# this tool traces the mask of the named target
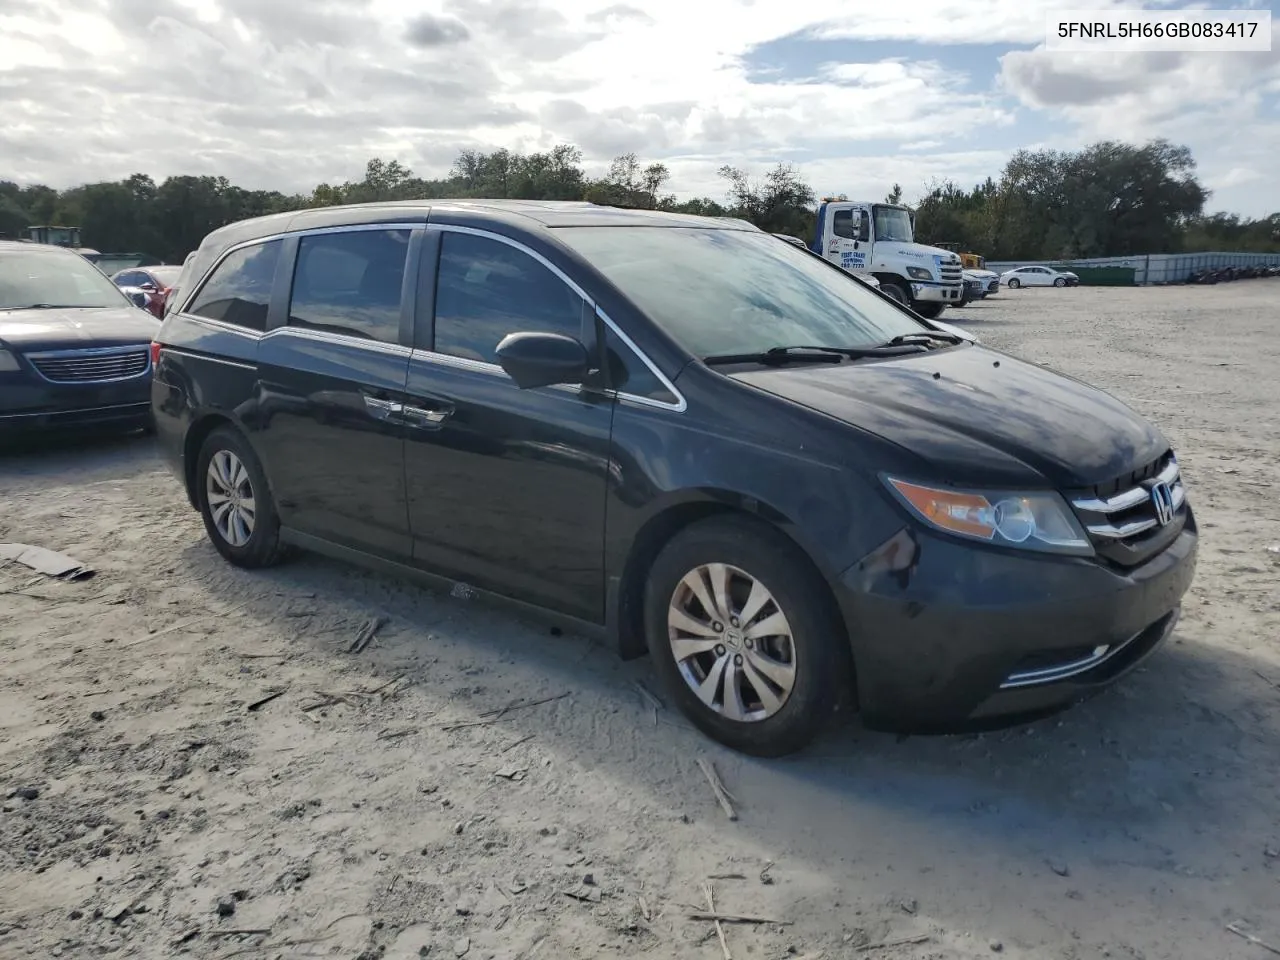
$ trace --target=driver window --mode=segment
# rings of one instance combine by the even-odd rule
[[[832,228],[834,235],[841,238],[853,240],[859,239],[855,233],[853,223],[852,210],[837,210],[834,215]]]
[[[870,240],[870,219],[867,211],[863,210],[860,213],[860,219],[858,235],[857,239],[864,242]]]

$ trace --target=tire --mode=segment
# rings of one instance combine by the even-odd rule
[[[1067,279],[1059,277],[1054,279],[1054,286],[1059,288],[1067,286]]]
[[[742,753],[772,758],[801,750],[825,727],[850,685],[847,635],[826,587],[801,550],[780,533],[756,520],[735,517],[710,519],[690,526],[671,540],[655,560],[648,577],[645,594],[645,629],[648,647],[662,681],[685,715],[706,735]],[[750,638],[747,624],[735,628],[732,613],[746,611],[757,628],[771,622],[781,632]],[[718,605],[712,581],[722,571],[729,603]],[[699,697],[693,685],[711,679],[710,704]],[[764,589],[766,598],[754,611],[746,610],[756,588]],[[725,672],[734,671],[736,696],[729,700]],[[676,619],[683,613],[692,629],[681,630]],[[674,643],[683,642],[685,655],[678,661]],[[762,664],[776,680],[765,681]],[[700,597],[712,605],[709,612]]]
[[[881,282],[881,292],[905,307],[910,307],[910,300],[905,291],[899,284],[891,282]]]
[[[1018,289],[1021,285],[1020,279],[1015,278],[1011,278],[1006,284],[1008,288],[1013,289]]]
[[[210,540],[221,555],[235,566],[250,569],[264,568],[276,564],[284,557],[286,550],[279,537],[279,521],[267,479],[259,460],[245,437],[233,428],[222,426],[212,431],[203,443],[197,460],[196,487],[199,508]],[[217,499],[211,507],[211,498],[223,498],[232,487],[236,494],[228,499]],[[253,506],[246,510],[246,501]]]
[[[912,309],[918,314],[926,319],[937,319],[943,312],[945,305],[940,303],[932,302],[917,303],[912,305]]]

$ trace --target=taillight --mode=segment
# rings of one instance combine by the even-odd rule
[[[158,366],[162,345],[158,342],[153,341],[150,345],[151,364],[153,368]]]

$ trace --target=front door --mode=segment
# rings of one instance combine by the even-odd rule
[[[607,396],[574,386],[520,390],[495,362],[495,347],[512,332],[556,332],[594,344],[594,315],[582,297],[555,272],[525,249],[492,236],[441,228],[434,314],[419,310],[420,346],[411,357],[406,393],[406,471],[414,557],[422,565],[468,583],[592,621],[602,620],[604,601],[603,555],[605,508],[613,402]]]
[[[408,367],[415,283],[407,281],[410,250],[424,231],[380,225],[304,235],[299,238],[286,316],[263,339],[258,353],[261,379],[259,405],[264,428],[262,445],[283,524],[346,546],[408,561],[411,555],[404,478],[404,426],[399,417]]]
[[[869,256],[872,246],[870,238],[870,218],[866,209],[858,207],[834,208],[830,218],[829,235],[826,239],[824,254],[827,259],[852,272],[866,271],[871,263]]]

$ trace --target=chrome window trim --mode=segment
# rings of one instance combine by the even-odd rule
[[[223,262],[232,254],[248,247],[296,237],[300,239],[305,236],[352,232],[404,229],[409,230],[420,229],[427,225],[422,220],[407,222],[398,221],[378,222],[367,222],[329,227],[305,228],[294,230],[287,230],[272,234],[245,240],[231,246],[224,250],[200,279],[193,291],[185,297],[180,306],[174,307],[174,312],[187,315],[187,309]]]
[[[674,384],[586,292],[583,288],[546,257],[517,240],[489,231],[458,225],[429,223],[426,229],[476,236],[497,241],[528,255],[548,269],[588,304],[596,314],[658,379],[677,401],[672,402],[616,391],[603,391],[619,400],[680,413],[687,411],[687,400]],[[426,359],[445,358],[444,362],[460,360],[469,368],[488,373],[495,371],[505,376],[499,365],[486,362],[454,357],[434,351],[418,351]]]
[[[187,309],[228,256],[249,247],[292,238],[335,233],[422,229],[466,234],[494,240],[527,254],[548,269],[588,304],[596,314],[655,376],[676,400],[672,402],[619,391],[604,391],[608,395],[624,403],[681,413],[688,409],[687,400],[675,385],[581,286],[539,252],[516,240],[494,232],[466,226],[415,221],[388,221],[290,230],[242,241],[227,248],[207,270],[197,286],[171,312],[178,317],[257,341],[289,332],[300,336],[303,328],[282,327],[262,332],[190,313]],[[499,365],[398,345],[315,331],[307,331],[314,339],[417,357],[429,361],[491,375],[507,376]],[[580,390],[568,385],[559,385],[563,389]]]
[[[210,318],[178,311],[174,311],[172,315],[189,322],[210,327],[220,331],[240,336],[243,338],[252,340],[256,342],[261,340],[265,333]]]
[[[261,335],[259,339],[263,341],[279,337],[292,337],[337,345],[354,347],[399,356],[408,357],[412,352],[411,348],[398,344],[392,344],[373,339],[306,328],[285,326],[276,328]]]

